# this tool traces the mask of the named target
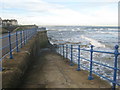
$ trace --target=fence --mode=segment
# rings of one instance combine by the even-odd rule
[[[2,57],[0,57],[0,61],[2,61],[2,59],[4,59],[8,54],[11,60],[12,58],[13,60],[13,53],[12,53],[15,49],[17,53],[18,52],[20,51],[20,47],[21,48],[26,44],[28,40],[32,38],[36,33],[37,32],[37,28],[31,28],[33,29],[29,29],[13,32],[8,32],[7,34],[3,34],[1,38],[0,36],[0,38],[2,42],[2,48],[1,46],[0,50],[2,53]]]
[[[93,73],[104,79],[110,81],[108,82],[112,83],[112,90],[115,90],[116,89],[116,85],[120,86],[120,82],[118,82],[117,77],[120,77],[120,73],[117,72],[120,72],[120,68],[118,68],[118,57],[120,54],[118,50],[119,46],[117,45],[113,48],[115,48],[114,51],[115,52],[100,51],[98,51],[93,49],[94,46],[92,44],[89,50],[84,48],[80,48],[82,47],[79,45],[58,45],[56,46],[57,48],[57,52],[62,55],[64,56],[62,57],[68,58],[68,52],[70,56],[70,65],[72,66],[74,65],[74,61],[73,56],[75,56],[73,51],[76,50],[77,50],[77,62],[78,68],[77,66],[77,71],[79,71],[84,68],[84,69],[89,71],[89,73],[88,80],[92,80],[93,79],[93,75],[92,75]],[[94,54],[96,51],[96,53],[111,54],[115,56],[113,56],[114,58],[114,65],[112,66],[98,62],[94,60],[93,59]],[[108,68],[113,70],[113,75],[112,79],[107,77],[108,76],[105,76],[101,74],[96,71],[93,71],[93,67],[95,63],[96,64],[100,66],[100,68],[103,67]],[[82,51],[89,52],[89,57],[90,55],[89,59],[82,57],[81,54]],[[84,64],[80,62],[85,61],[89,62],[89,68],[86,67],[85,64]]]

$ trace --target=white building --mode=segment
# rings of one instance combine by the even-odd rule
[[[4,19],[6,20],[2,20],[2,25],[5,26],[9,26],[18,25],[18,24],[17,20],[13,19],[9,20],[10,19]]]

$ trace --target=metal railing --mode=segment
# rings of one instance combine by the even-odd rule
[[[0,60],[1,62],[3,58],[4,59],[8,54],[9,56],[10,57],[8,58],[13,59],[13,52],[15,49],[17,53],[18,52],[20,51],[20,47],[21,49],[28,41],[29,40],[36,34],[37,30],[37,28],[30,28],[32,29],[28,29],[14,32],[8,32],[7,34],[3,34],[1,38],[0,36],[0,38],[2,42],[2,47],[0,47],[0,51],[2,52],[2,57],[0,57]]]
[[[80,69],[83,68],[88,71],[89,71],[88,80],[92,80],[93,78],[93,73],[102,78],[109,81],[111,84],[112,82],[112,90],[115,90],[116,89],[116,85],[120,86],[120,82],[117,81],[117,77],[119,76],[120,78],[120,74],[117,72],[120,72],[120,68],[118,68],[118,57],[120,54],[118,50],[119,46],[117,44],[114,48],[114,52],[100,51],[94,50],[93,45],[91,45],[90,49],[81,48],[81,46],[79,45],[56,45],[57,49],[56,49],[58,53],[62,55],[64,57],[70,59],[70,66],[73,66],[74,65],[74,61],[73,57],[74,55],[77,59],[77,71],[78,71],[82,70]],[[114,60],[113,58],[114,65],[112,66],[98,62],[94,60],[93,59],[94,54],[95,52],[98,53],[110,54],[114,55]],[[101,74],[95,71],[93,71],[93,64],[101,65],[99,66],[102,67],[108,68],[113,70],[113,75],[112,79],[108,78],[108,77]],[[89,59],[83,57],[81,54],[82,51],[89,52],[89,54],[87,54],[89,57]],[[89,68],[88,68],[81,63],[82,61],[80,60],[83,60],[89,62]],[[73,54],[75,53],[72,51],[77,50],[77,56]],[[69,54],[70,57],[68,57],[68,52]],[[75,47],[73,46],[77,46]]]

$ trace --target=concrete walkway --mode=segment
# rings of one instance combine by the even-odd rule
[[[39,59],[38,60],[34,60],[33,64],[32,64],[27,72],[27,73],[24,78],[24,80],[21,86],[19,87],[24,88],[107,88],[111,86],[105,81],[104,81],[100,79],[96,76],[93,77],[96,79],[92,80],[87,80],[88,76],[88,72],[86,71],[80,70],[82,71],[76,71],[76,65],[74,66],[69,66],[69,61],[67,59],[63,59],[63,57],[53,52],[52,52],[48,49],[44,49]]]

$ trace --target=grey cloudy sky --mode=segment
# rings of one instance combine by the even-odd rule
[[[100,0],[102,1],[94,0],[14,0],[2,0],[0,4],[1,12],[1,17],[4,19],[9,18],[7,19],[12,19],[14,18],[18,20],[20,24],[28,24],[47,25],[117,25],[118,23],[118,0]]]

